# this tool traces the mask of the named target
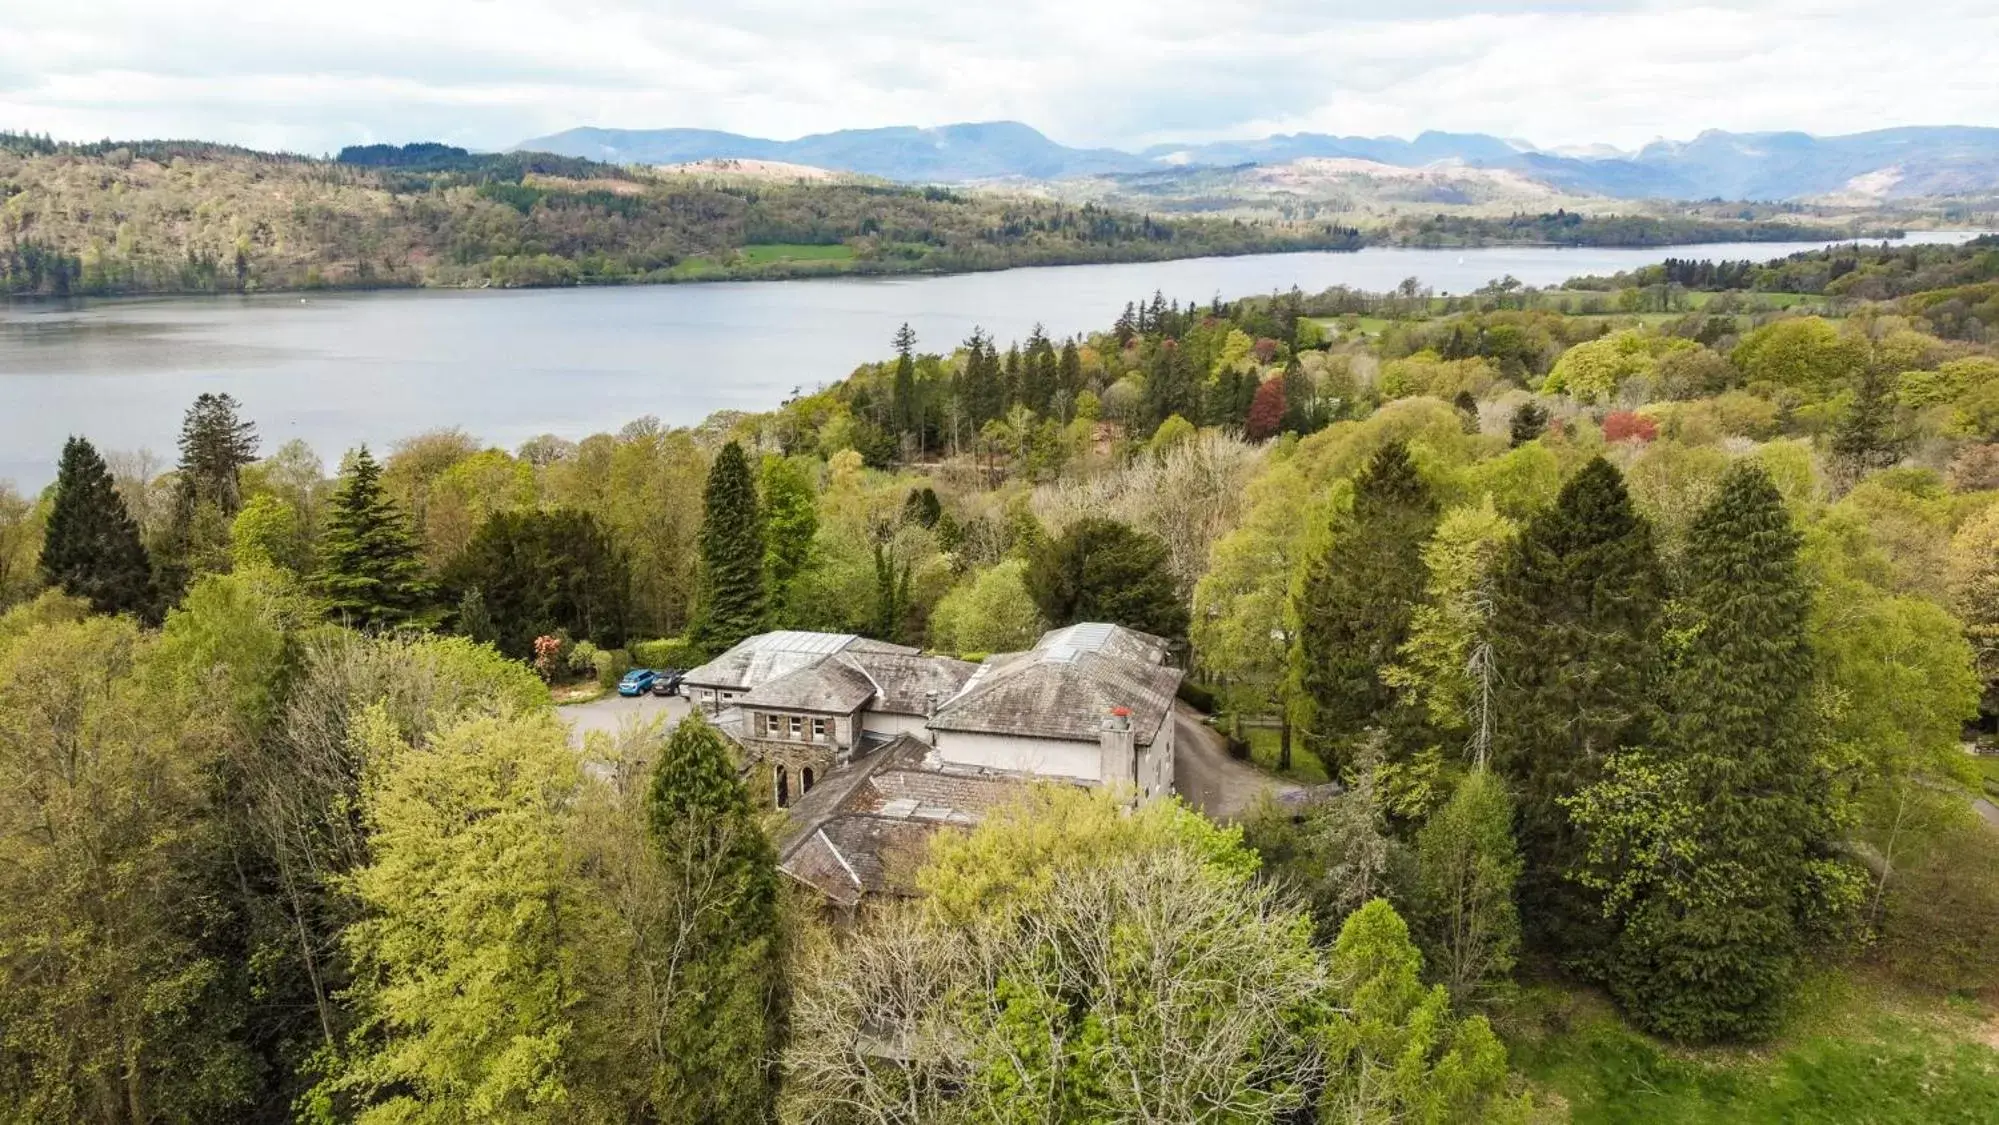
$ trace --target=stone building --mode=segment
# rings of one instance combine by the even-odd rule
[[[932,832],[975,824],[984,811],[1038,780],[1089,787],[1112,786],[1141,802],[1172,793],[1175,734],[1173,702],[1183,673],[1169,665],[1166,641],[1116,625],[1080,624],[1048,632],[1027,652],[996,654],[977,665],[848,634],[777,632],[752,637],[683,677],[683,688],[742,748],[745,761],[791,821],[779,843],[782,868],[838,905],[850,905],[867,893],[908,893],[907,879]]]

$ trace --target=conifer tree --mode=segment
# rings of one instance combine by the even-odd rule
[[[350,458],[329,506],[321,539],[321,567],[315,579],[331,615],[363,628],[386,628],[411,623],[427,608],[431,593],[407,518],[387,495],[380,481],[380,468],[363,444]]]
[[[904,323],[892,339],[897,355],[892,392],[892,412],[893,428],[898,435],[921,435],[921,413],[917,399],[914,354],[916,336],[908,324]]]
[[[1032,543],[1027,552],[1031,559],[1025,585],[1044,618],[1057,627],[1085,621],[1117,624],[1169,638],[1184,638],[1188,628],[1188,610],[1169,569],[1167,547],[1158,537],[1107,518],[1088,517],[1071,524],[1057,539]]]
[[[1511,446],[1518,447],[1536,439],[1545,431],[1549,418],[1548,411],[1530,400],[1521,404],[1512,414],[1509,421],[1509,431]]]
[[[148,614],[155,609],[151,566],[137,529],[103,460],[87,440],[72,435],[64,446],[40,558],[40,568],[46,580],[70,595],[88,600],[97,612]]]
[[[658,1120],[756,1124],[770,1119],[782,1019],[782,966],[775,855],[737,771],[724,737],[697,714],[682,721],[667,742],[654,770],[645,806],[648,834],[672,892],[669,933],[660,935],[662,947],[675,950],[667,1002],[674,1009],[662,1023],[669,1041],[664,1055],[679,1064],[656,1078],[652,1104]]]
[[[239,417],[237,401],[229,394],[200,394],[185,415],[181,432],[171,522],[160,548],[159,584],[167,602],[174,602],[196,572],[227,567],[230,523],[243,506],[239,471],[255,460],[258,441],[254,424]]]
[[[1553,506],[1536,515],[1517,540],[1496,581],[1492,627],[1494,758],[1516,795],[1525,869],[1520,901],[1531,935],[1562,956],[1600,945],[1591,898],[1569,878],[1582,860],[1581,844],[1562,802],[1596,780],[1605,759],[1620,748],[1645,742],[1654,687],[1663,581],[1649,523],[1635,510],[1618,471],[1599,456],[1566,483]]]
[[[1901,458],[1902,443],[1894,432],[1896,408],[1893,376],[1876,361],[1863,367],[1856,384],[1854,400],[1835,428],[1830,443],[1834,462],[1844,483],[1850,486],[1871,470],[1891,466]]]
[[[1593,827],[1602,834],[1657,841],[1636,847],[1596,846],[1592,853],[1614,865],[1598,872],[1599,882],[1625,902],[1622,930],[1604,968],[1613,994],[1647,1027],[1684,1040],[1751,1038],[1772,1032],[1795,978],[1809,920],[1829,914],[1821,889],[1841,882],[1829,866],[1829,832],[1812,793],[1824,788],[1814,764],[1810,695],[1813,667],[1806,631],[1812,597],[1797,559],[1802,537],[1792,528],[1780,494],[1761,465],[1745,460],[1732,467],[1689,531],[1682,605],[1687,625],[1667,682],[1672,725],[1660,735],[1665,783],[1646,796],[1644,823],[1627,828],[1612,819]]]
[[[694,639],[710,652],[720,652],[764,628],[767,608],[765,581],[765,526],[751,470],[741,445],[733,440],[722,448],[709,472],[704,493],[704,516],[700,534],[701,580]]]
[[[1437,525],[1437,504],[1428,485],[1420,477],[1404,443],[1397,441],[1381,447],[1354,480],[1352,505],[1335,513],[1326,547],[1307,562],[1293,601],[1299,634],[1294,669],[1306,711],[1304,729],[1308,744],[1335,773],[1344,762],[1346,746],[1366,729],[1387,726],[1398,697],[1379,673],[1394,662],[1407,636],[1413,611],[1422,599],[1426,573],[1421,551]]]
[[[1283,410],[1279,426],[1280,431],[1308,435],[1316,429],[1313,416],[1312,391],[1310,378],[1294,356],[1286,365],[1282,377]]]

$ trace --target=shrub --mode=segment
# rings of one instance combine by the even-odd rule
[[[598,650],[592,655],[593,668],[599,685],[607,690],[615,688],[620,680],[631,667],[626,651],[619,649],[612,650]]]
[[[566,652],[563,665],[570,674],[578,676],[594,675],[597,670],[597,657],[601,651],[594,643],[586,640],[574,643]]]
[[[636,642],[629,646],[630,659],[635,666],[656,669],[671,668],[685,670],[700,663],[700,654],[693,643],[683,638],[666,638]]]
[[[1182,679],[1177,692],[1178,698],[1192,707],[1205,713],[1213,713],[1216,709],[1217,704],[1215,692],[1210,688],[1189,679]]]

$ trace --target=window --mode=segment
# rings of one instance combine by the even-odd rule
[[[792,715],[789,719],[789,733],[791,738],[797,739],[801,737],[803,728],[803,721],[801,717]]]
[[[825,741],[827,734],[827,721],[823,718],[813,718],[812,723],[812,737],[814,741]]]
[[[788,807],[789,801],[789,793],[787,773],[785,767],[781,766],[775,767],[775,800],[778,808]]]
[[[801,795],[811,792],[814,782],[814,770],[810,767],[805,767],[802,771],[802,778]]]

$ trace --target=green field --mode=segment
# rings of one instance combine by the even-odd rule
[[[812,261],[849,261],[855,256],[852,246],[837,243],[828,245],[816,244],[758,244],[741,247],[739,253],[743,263],[752,266],[783,262]]]
[[[1522,1008],[1539,1007],[1541,1029],[1509,1034],[1514,1065],[1534,1083],[1542,1120],[1568,1120],[1577,1125],[1751,1125],[1762,1122],[1885,1125],[1999,1121],[1999,1051],[1992,1048],[1992,1014],[1971,1003],[1911,996],[1879,982],[1831,975],[1812,985],[1788,1035],[1766,1047],[1681,1049],[1634,1032],[1594,996],[1552,989],[1532,989]]]

